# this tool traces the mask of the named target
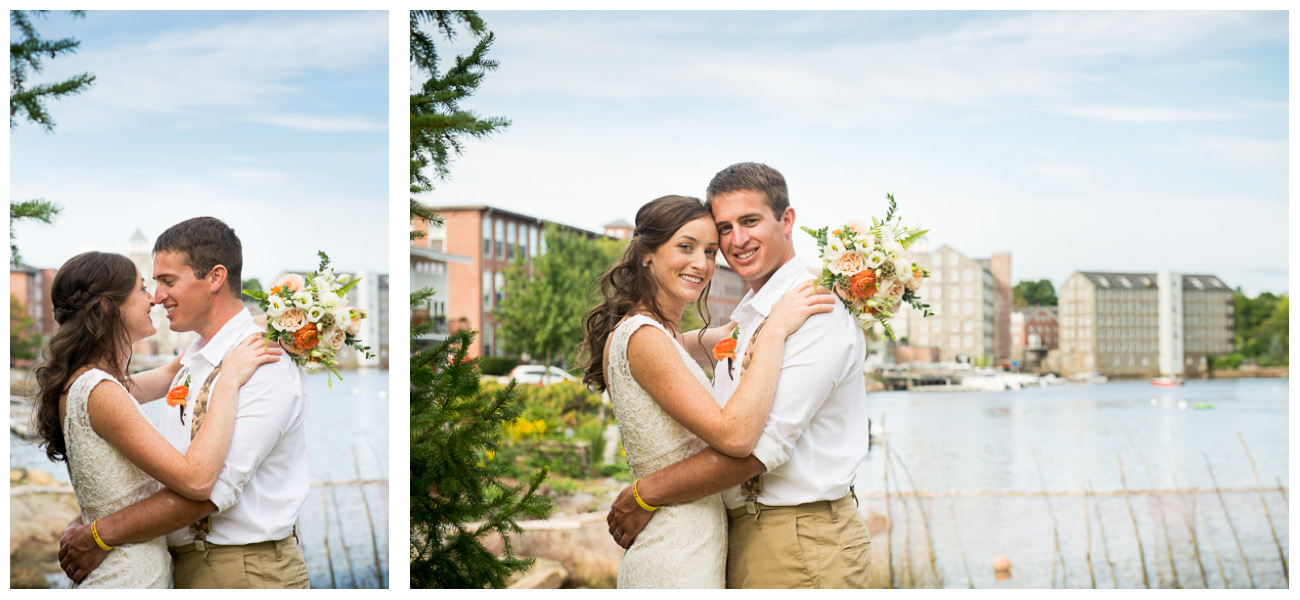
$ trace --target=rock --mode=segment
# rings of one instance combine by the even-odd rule
[[[616,587],[618,566],[624,551],[613,540],[608,531],[608,526],[605,520],[606,513],[602,511],[583,514],[574,517],[550,519],[545,527],[527,526],[524,533],[511,536],[517,556],[551,560],[560,564],[566,572],[563,587],[568,588],[576,587],[611,588]],[[482,541],[488,550],[500,554],[501,540],[495,536],[489,536]]]
[[[27,472],[27,478],[30,483],[34,485],[45,486],[50,486],[57,485],[58,483],[51,474],[37,469],[32,469]]]
[[[1008,556],[1000,555],[994,558],[993,564],[995,571],[1010,571],[1011,567],[1011,562]]]
[[[884,535],[890,530],[890,523],[886,517],[874,511],[868,511],[865,523],[868,529],[870,535],[874,538]]]
[[[559,589],[568,576],[567,572],[559,562],[546,559],[537,559],[534,566],[509,584],[509,589]]]
[[[23,480],[26,475],[26,469],[20,468],[11,468],[11,486],[16,485]]]

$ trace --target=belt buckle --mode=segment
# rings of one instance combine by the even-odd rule
[[[762,491],[761,473],[741,484],[741,491],[744,496],[746,509],[747,513],[753,515],[758,514],[757,500]]]

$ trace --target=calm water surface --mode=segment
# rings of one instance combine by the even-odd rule
[[[926,521],[944,587],[949,587],[1083,587],[1189,587],[1252,587],[1285,587],[1273,531],[1284,549],[1288,548],[1288,506],[1277,486],[1288,488],[1288,379],[1194,381],[1178,388],[1160,388],[1143,381],[1037,387],[1001,392],[892,392],[869,394],[872,423],[884,424],[894,465],[889,474],[895,570],[905,554],[930,582]],[[884,446],[875,445],[859,472],[855,489],[865,493],[863,509],[885,514]],[[998,581],[990,565],[995,555],[1007,555],[1013,562],[1012,578]],[[1239,434],[1244,438],[1266,490],[1267,516]],[[1216,478],[1224,499],[1214,492]],[[1085,501],[1086,488],[1097,494]]]

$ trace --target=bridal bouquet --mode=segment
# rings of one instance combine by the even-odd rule
[[[859,221],[851,221],[828,233],[829,228],[815,230],[805,227],[801,228],[816,239],[823,267],[818,283],[836,293],[865,331],[878,322],[889,339],[896,339],[890,324],[897,306],[905,302],[922,312],[922,317],[930,317],[929,305],[922,303],[918,293],[923,280],[931,273],[911,260],[906,249],[929,232],[913,227],[904,227],[895,217],[896,203],[892,195],[886,194],[890,206],[883,221],[872,217],[870,227]]]
[[[257,300],[267,315],[266,339],[278,342],[299,366],[304,366],[309,373],[325,368],[335,377],[342,378],[335,368],[337,352],[346,344],[370,358],[369,347],[362,345],[356,336],[367,311],[348,305],[346,295],[359,281],[346,274],[335,274],[325,253],[317,251],[321,261],[317,271],[305,277],[297,274],[287,274],[275,281],[269,293],[257,291],[244,290],[244,294]],[[332,377],[328,381],[332,388]]]

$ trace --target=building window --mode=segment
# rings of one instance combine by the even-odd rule
[[[517,248],[517,224],[512,222],[507,224],[507,260],[513,260],[516,254]]]
[[[504,221],[500,219],[495,219],[495,240],[496,256],[499,260],[505,258],[505,225]]]
[[[491,219],[484,216],[482,223],[483,253],[483,258],[490,258],[492,254],[492,240]]]
[[[491,272],[488,270],[484,270],[482,274],[482,283],[483,305],[483,310],[490,310],[492,306],[492,300],[493,296],[492,289],[492,283],[493,281]]]
[[[499,305],[504,296],[505,282],[505,278],[503,272],[498,272],[495,274],[496,290],[495,296],[496,298],[496,303]]]

